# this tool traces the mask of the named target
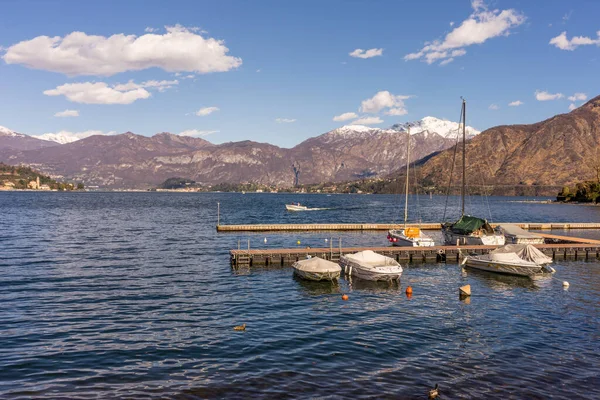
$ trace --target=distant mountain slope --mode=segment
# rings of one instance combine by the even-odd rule
[[[374,176],[384,176],[403,167],[406,160],[406,133],[401,131],[401,127],[386,129],[349,125],[331,131],[303,142],[291,149],[280,148],[269,144],[247,141],[214,145],[205,140],[163,133],[148,137],[128,133],[110,136],[94,136],[46,149],[23,151],[12,151],[0,158],[9,163],[30,165],[54,176],[80,180],[87,184],[108,187],[149,187],[175,176],[191,179],[204,184],[252,182],[275,185],[290,186],[294,183],[294,175],[291,167],[294,162],[300,166],[300,183],[308,183],[350,180]],[[438,134],[430,129],[412,133],[412,159],[415,160],[451,146],[456,140],[444,137],[449,135],[447,129]]]
[[[42,140],[16,132],[10,129],[0,126],[0,155],[4,152],[18,150],[32,150],[50,147],[57,146],[57,143]]]
[[[499,126],[489,129],[474,137],[467,145],[467,169],[468,181],[472,184],[492,183],[498,185],[514,185],[518,184],[541,185],[558,185],[569,184],[595,177],[591,164],[595,162],[600,163],[600,95],[567,114],[561,114],[541,122],[528,125]],[[420,174],[435,184],[441,185],[447,182],[453,151],[447,150],[435,156],[423,164]]]

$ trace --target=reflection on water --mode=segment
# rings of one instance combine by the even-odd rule
[[[341,293],[341,289],[340,284],[337,280],[333,281],[313,281],[301,278],[294,274],[293,277],[294,280],[303,294],[311,296],[316,296],[330,294],[334,294]]]
[[[486,271],[473,268],[464,268],[462,274],[463,277],[471,277],[479,280],[491,288],[495,290],[503,291],[509,289],[519,287],[533,290],[537,290],[544,286],[548,286],[552,279],[552,274],[548,273],[540,274],[532,277],[504,274],[497,273],[490,271]]]
[[[378,293],[394,291],[399,291],[401,288],[401,284],[399,280],[395,281],[373,281],[365,280],[354,277],[350,275],[346,275],[345,278],[347,279],[349,291],[355,290],[368,292],[376,294]]]

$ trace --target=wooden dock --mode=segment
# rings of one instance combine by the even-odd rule
[[[341,247],[294,249],[239,249],[230,251],[230,260],[232,267],[271,266],[287,266],[308,256],[321,258],[332,261],[337,262],[342,255],[366,250],[370,250],[393,258],[402,263],[460,263],[461,254],[486,254],[499,246],[472,245],[468,246],[401,247],[362,247],[340,248]],[[549,240],[561,242],[535,245],[540,251],[556,260],[600,260],[600,241],[591,239],[579,238],[555,235],[541,234]]]
[[[342,255],[362,251],[367,249],[393,258],[402,263],[459,263],[462,254],[486,254],[498,246],[436,246],[424,248],[408,247],[404,248],[398,247],[362,247],[344,248],[278,249],[231,250],[230,254],[232,267],[271,266],[288,266],[299,260],[304,259],[308,256],[321,258],[332,261],[337,262]],[[534,246],[555,260],[600,260],[600,244],[579,244],[547,244]]]
[[[404,227],[403,224],[358,223],[339,224],[324,223],[317,224],[282,224],[222,225],[218,224],[216,228],[218,232],[284,232],[307,231],[385,231]],[[600,223],[509,223],[528,230],[558,230],[581,229],[600,229]],[[410,227],[418,227],[423,230],[441,230],[441,223],[423,223],[421,224],[406,224]],[[493,227],[504,224],[510,224],[505,222],[503,223],[491,223]]]

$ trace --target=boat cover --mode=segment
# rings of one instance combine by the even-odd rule
[[[510,224],[503,224],[499,227],[508,235],[513,236],[516,238],[539,239],[543,239],[543,237],[531,232],[529,232],[521,228],[516,225]]]
[[[515,256],[522,260],[535,263],[539,265],[544,264],[551,263],[552,259],[544,254],[532,245],[528,244],[510,244],[498,248],[490,252],[490,259],[497,261],[509,261],[508,258],[513,259]],[[510,255],[514,253],[514,256]]]
[[[456,233],[461,234],[468,235],[480,229],[482,229],[487,232],[492,232],[493,230],[486,220],[479,218],[466,215],[463,215],[457,222],[451,225],[451,230]]]
[[[364,263],[372,265],[397,265],[397,262],[391,258],[374,252],[371,250],[367,250],[351,254],[346,255],[346,257],[359,263]]]
[[[308,259],[297,261],[293,266],[298,269],[306,272],[319,273],[323,273],[340,272],[341,268],[338,264],[318,257],[313,257]]]

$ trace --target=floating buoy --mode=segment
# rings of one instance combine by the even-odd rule
[[[324,240],[327,244],[328,240],[326,237]]]
[[[412,293],[406,293],[406,296],[408,300],[411,300],[412,298]]]
[[[236,331],[245,331],[246,327],[246,324],[245,323],[239,326],[234,326],[234,328],[232,328]]]
[[[471,294],[471,289],[470,285],[466,285],[459,288],[459,294],[462,296],[470,296]]]
[[[299,239],[297,242],[297,245],[300,245],[301,243],[301,242]]]
[[[267,243],[267,239],[266,236],[264,239],[264,243]]]
[[[412,295],[413,291],[411,286],[408,286],[406,289],[406,294],[407,296]]]
[[[564,280],[562,284],[565,288],[569,287],[570,283],[569,285],[569,282],[565,281]]]
[[[347,301],[349,298],[350,297],[346,294],[343,294],[342,296],[342,300]]]

